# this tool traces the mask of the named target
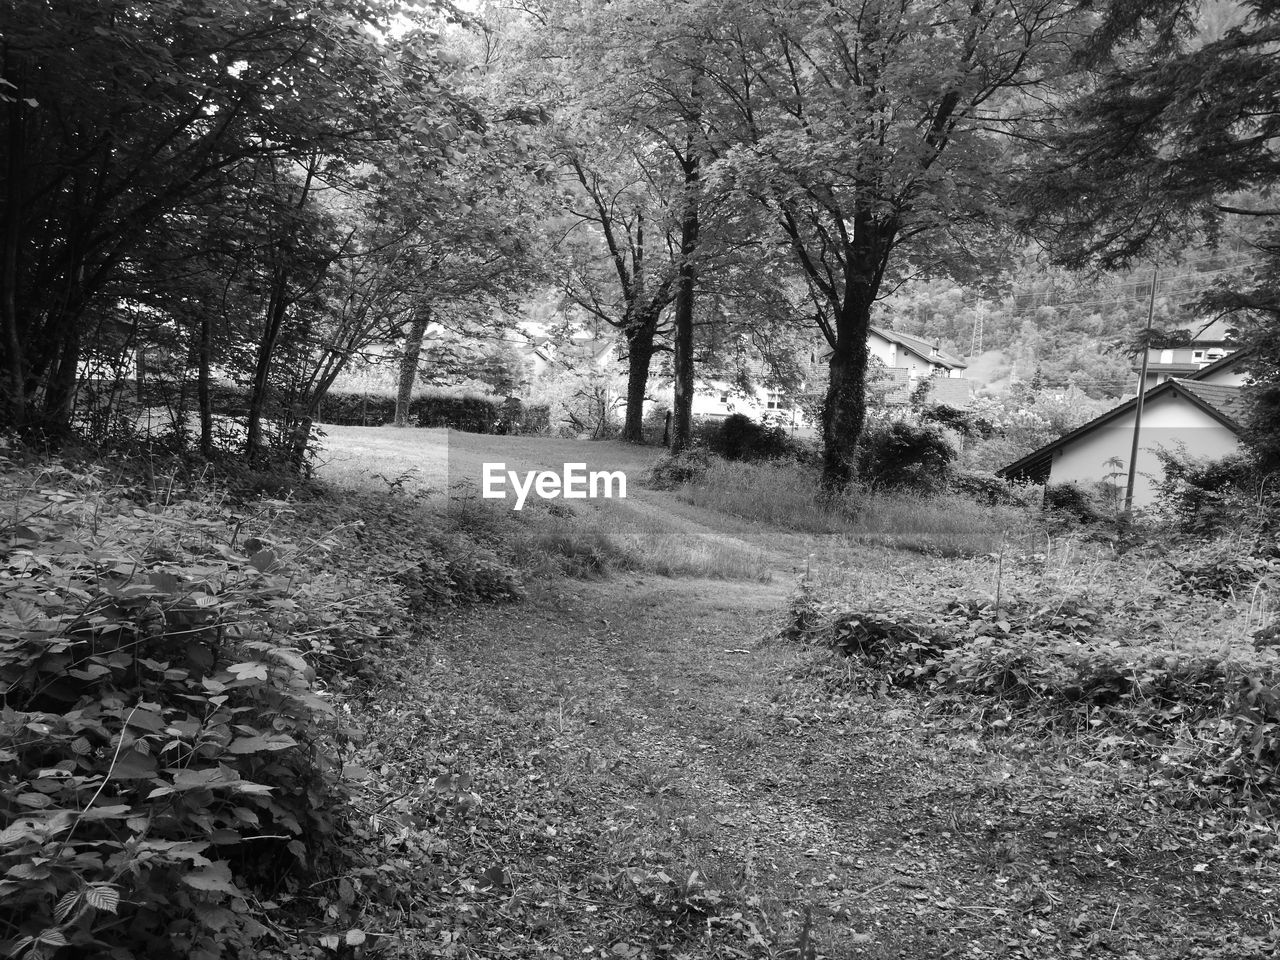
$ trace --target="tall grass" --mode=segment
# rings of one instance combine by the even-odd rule
[[[842,534],[854,540],[946,556],[966,556],[997,552],[1007,537],[1021,535],[1028,522],[1028,514],[1020,508],[987,506],[953,493],[929,494],[898,491],[878,491],[855,485],[836,498],[822,497],[817,469],[792,462],[762,463],[729,462],[713,458],[698,480],[684,485],[678,495],[698,507],[757,520],[786,530],[822,534]]]

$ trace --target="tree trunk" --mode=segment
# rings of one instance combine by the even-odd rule
[[[869,332],[871,301],[851,291],[847,296],[837,322],[837,341],[830,358],[829,369],[829,382],[822,415],[822,430],[824,446],[822,485],[827,492],[834,493],[844,489],[854,477],[855,469],[854,453],[865,422],[866,409],[865,383],[868,360],[867,336]]]
[[[262,335],[259,343],[249,403],[245,451],[251,465],[259,459],[262,433],[261,423],[268,391],[270,366],[288,306],[287,290],[288,286],[288,271],[278,266],[274,272],[270,299]]]
[[[655,323],[647,320],[629,339],[627,398],[625,419],[621,438],[625,441],[635,443],[644,443],[643,420],[643,406],[648,381],[650,364],[654,351]]]
[[[72,413],[74,408],[80,351],[80,323],[79,308],[68,307],[58,326],[60,334],[57,357],[45,381],[43,427],[51,434],[64,436],[70,433]]]
[[[197,395],[200,423],[200,436],[199,445],[202,456],[207,459],[212,456],[213,436],[211,386],[211,357],[212,321],[207,311],[201,311],[197,357],[198,370]]]
[[[0,236],[0,325],[3,329],[4,393],[10,421],[15,428],[24,426],[27,418],[25,373],[17,303],[18,258],[21,235],[24,145],[23,100],[15,96],[8,104],[7,188],[4,206],[3,232]]]
[[[688,137],[684,168],[685,176],[685,201],[681,227],[681,259],[677,279],[674,324],[674,379],[673,430],[669,449],[672,455],[680,454],[692,440],[692,405],[694,390],[693,331],[697,272],[693,259],[699,240],[699,160],[693,152],[696,148],[692,134]]]
[[[415,313],[406,338],[405,347],[400,362],[399,380],[394,421],[395,427],[407,427],[413,390],[426,329],[430,321],[430,308]]]

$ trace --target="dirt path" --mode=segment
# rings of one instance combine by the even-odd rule
[[[1201,818],[1152,809],[1138,783],[1099,778],[1055,755],[1010,752],[968,721],[926,715],[917,698],[866,699],[829,689],[832,672],[807,649],[775,639],[793,584],[785,578],[766,585],[627,577],[599,583],[559,582],[513,607],[480,609],[429,626],[430,646],[409,672],[430,703],[400,748],[443,740],[434,769],[471,774],[484,815],[451,827],[469,855],[448,867],[471,905],[446,923],[477,955],[655,957],[764,956],[807,945],[827,957],[1254,957],[1273,947],[1274,870],[1241,863]],[[481,907],[465,876],[499,876]],[[794,548],[777,556],[780,569],[802,554]],[[420,930],[425,944],[443,933]]]

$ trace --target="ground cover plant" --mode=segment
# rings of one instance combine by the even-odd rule
[[[1023,553],[1011,543],[995,557],[994,582],[976,583],[959,570],[923,605],[907,607],[884,597],[851,608],[838,591],[819,600],[807,587],[794,605],[788,635],[821,640],[848,660],[842,682],[863,690],[916,689],[940,707],[979,711],[999,729],[1026,728],[1077,732],[1079,743],[1110,759],[1140,765],[1173,797],[1235,811],[1245,818],[1273,818],[1280,784],[1280,740],[1276,736],[1280,660],[1274,645],[1276,592],[1280,587],[1274,537],[1233,537],[1226,541],[1118,553],[1109,546],[1066,538],[1055,544],[1046,533],[1043,552]]]
[[[279,943],[281,922],[333,924],[342,893],[314,892],[317,878],[340,873],[350,851],[351,812],[368,775],[348,762],[363,731],[342,708],[343,692],[373,676],[377,662],[406,634],[407,617],[453,604],[514,599],[522,592],[517,572],[478,544],[416,520],[409,505],[392,497],[346,497],[302,503],[232,497],[225,488],[155,489],[135,465],[0,461],[0,499],[4,504],[0,670],[4,702],[0,722],[0,802],[6,814],[0,837],[0,941],[11,955],[41,957],[64,951],[112,951],[115,956],[219,957]],[[279,913],[269,920],[260,904],[270,901]]]
[[[5,697],[0,729],[6,823],[0,842],[5,879],[0,885],[5,950],[14,955],[50,956],[62,948],[127,956],[221,957],[227,949],[242,950],[268,932],[248,905],[255,893],[286,893],[333,861],[340,818],[350,791],[342,759],[353,737],[317,684],[317,673],[377,632],[363,608],[378,605],[377,595],[355,602],[334,576],[303,562],[336,546],[328,537],[296,544],[279,537],[286,503],[268,501],[241,512],[213,499],[148,502],[128,486],[112,484],[106,468],[51,465],[24,467],[5,462],[0,472],[5,508],[3,583],[5,641],[0,669]]]

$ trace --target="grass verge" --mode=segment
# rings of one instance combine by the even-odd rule
[[[792,462],[744,463],[711,458],[695,479],[680,487],[677,494],[694,505],[723,513],[754,519],[782,529],[820,534],[841,534],[856,542],[880,545],[949,557],[971,556],[997,552],[1007,537],[1020,535],[1029,526],[1026,512],[1017,508],[984,505],[957,494],[918,494],[876,491],[855,485],[835,499],[822,497],[817,469]]]

